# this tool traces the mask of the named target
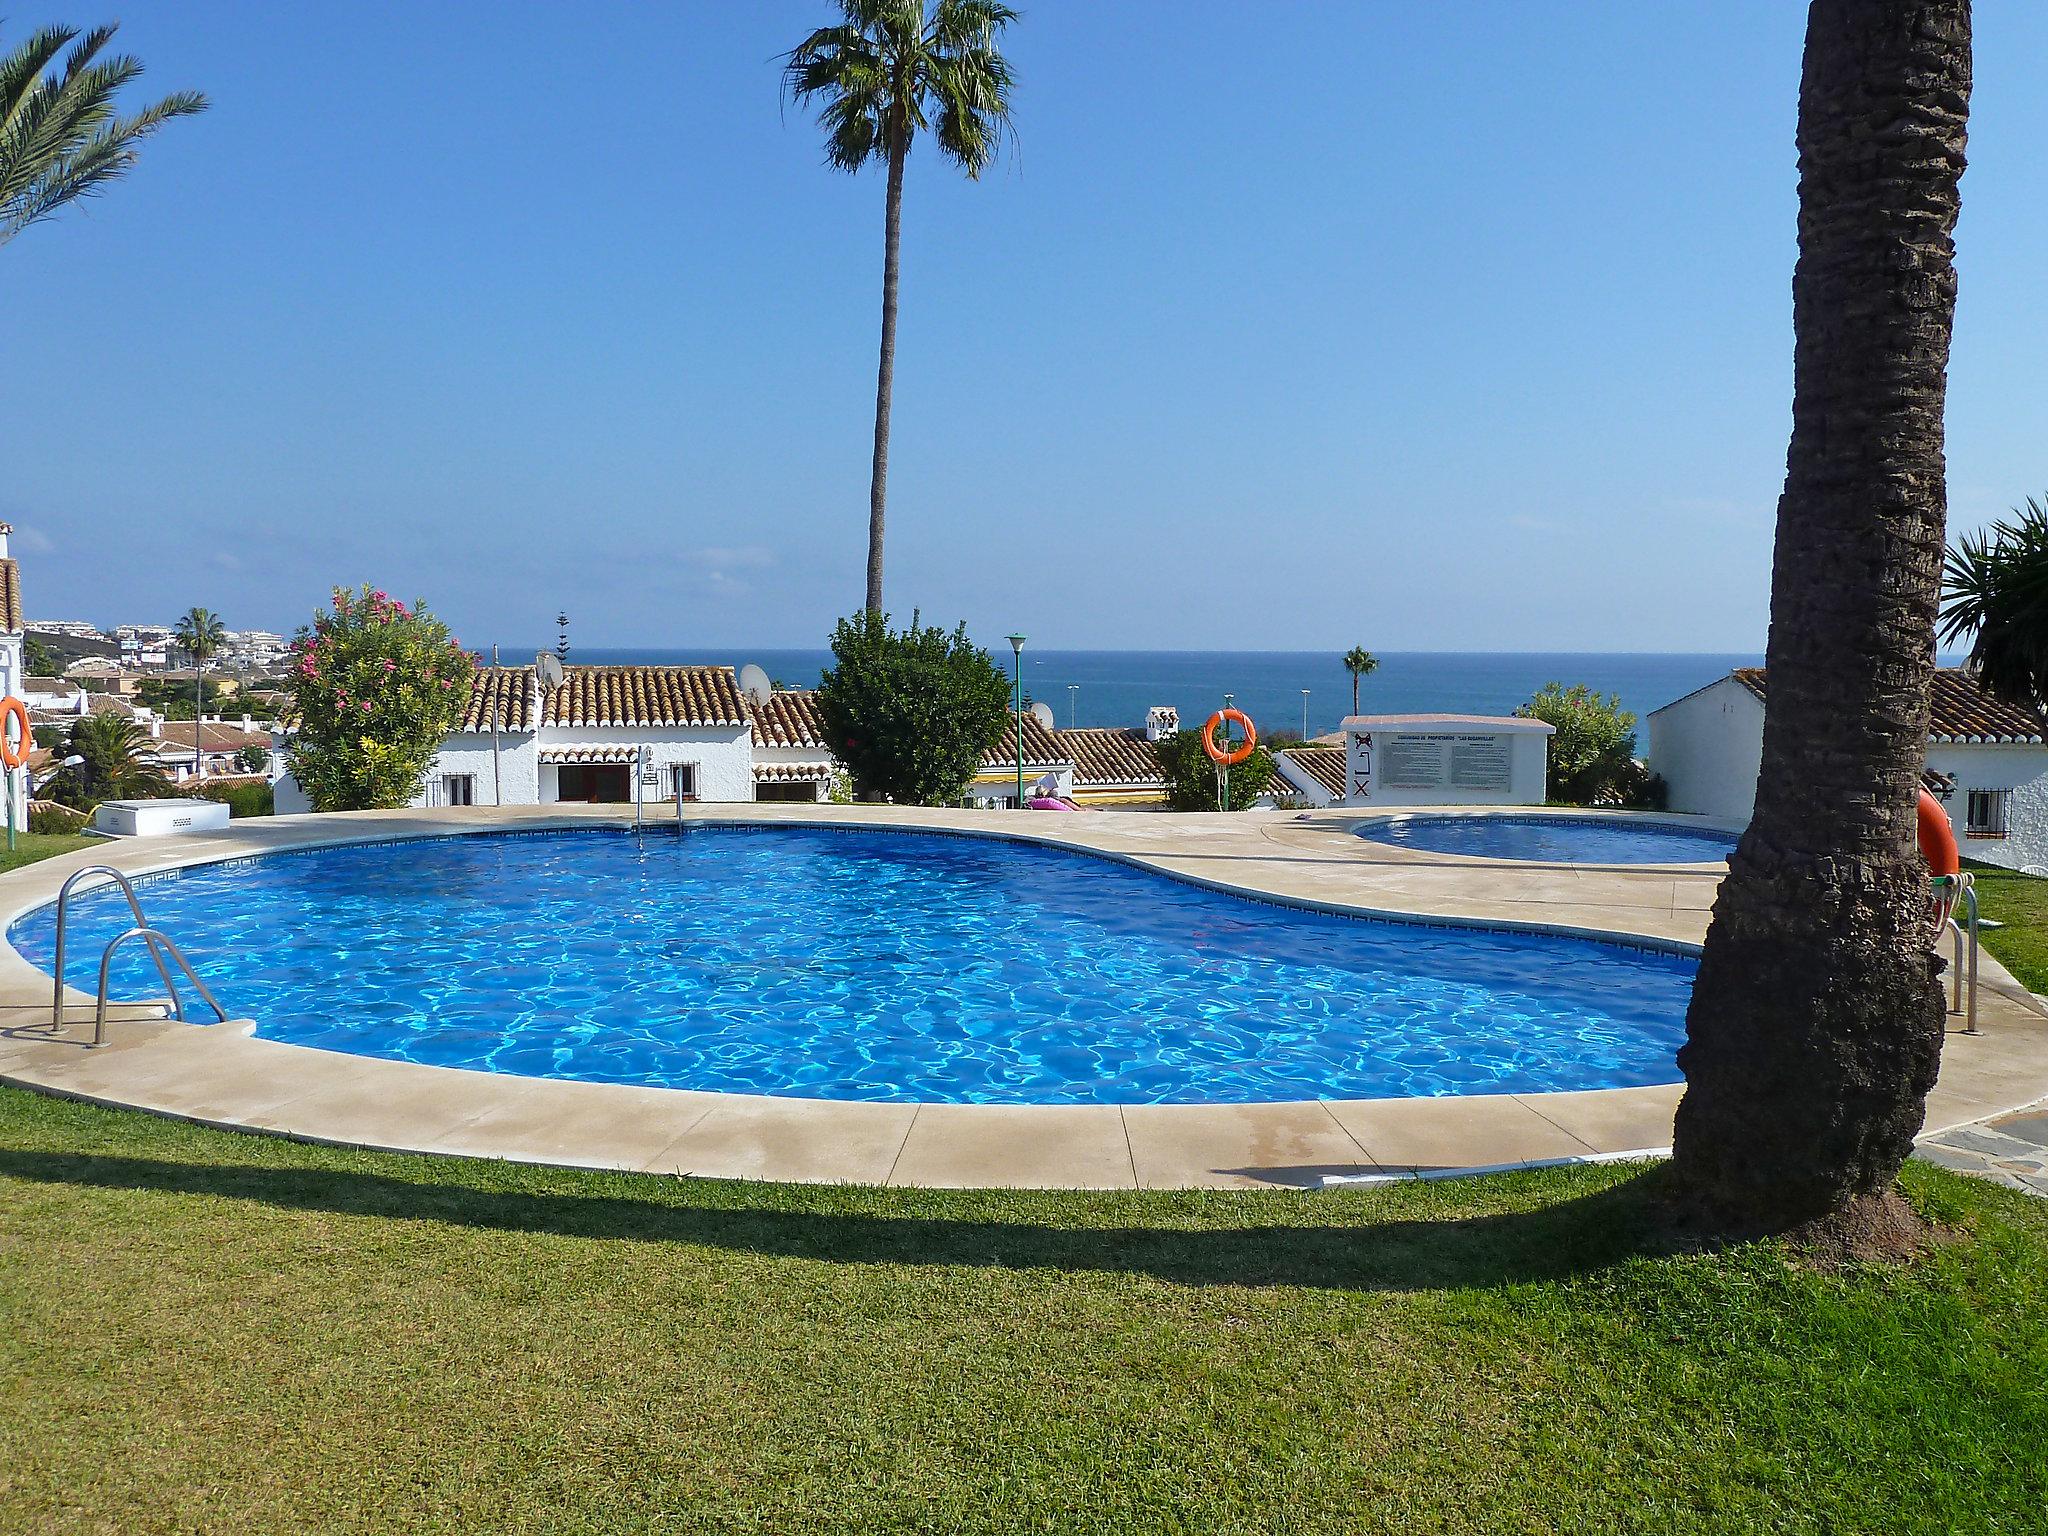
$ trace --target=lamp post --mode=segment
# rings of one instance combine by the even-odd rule
[[[1070,696],[1070,729],[1077,728],[1077,700],[1079,684],[1068,684],[1068,689]]]
[[[1310,689],[1304,687],[1301,691],[1303,702],[1303,717],[1302,738],[1305,743],[1309,737],[1309,701]]]
[[[1024,808],[1024,757],[1021,694],[1021,650],[1027,637],[1019,632],[1006,637],[1013,648],[1013,711],[1015,718],[1017,761],[1017,807]]]

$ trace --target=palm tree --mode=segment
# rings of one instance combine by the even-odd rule
[[[1771,685],[1755,811],[1720,890],[1691,1001],[1672,1174],[1689,1213],[1720,1234],[1809,1229],[1878,1253],[1911,1239],[1917,1222],[1892,1188],[1938,1069],[1945,1023],[1925,864],[1916,852],[1916,798],[1924,760],[1945,518],[1944,394],[1955,293],[1953,249],[1972,75],[1969,0],[1812,0],[1799,103],[1799,255],[1794,276],[1794,410],[1785,487],[1779,504],[1767,661]]]
[[[877,384],[865,608],[881,613],[885,506],[898,298],[902,191],[906,160],[917,132],[931,129],[940,151],[975,180],[993,160],[1010,128],[1011,69],[996,46],[997,36],[1017,15],[996,0],[917,0],[838,0],[842,23],[818,29],[785,56],[784,90],[801,104],[815,100],[826,135],[826,164],[851,173],[870,161],[885,161],[887,172],[881,342]]]
[[[1353,695],[1353,707],[1351,712],[1354,716],[1359,713],[1359,690],[1361,680],[1376,671],[1379,662],[1376,656],[1361,646],[1355,646],[1342,658],[1344,666],[1351,675]]]
[[[83,762],[63,769],[60,776],[74,790],[75,798],[88,805],[102,800],[154,795],[163,789],[167,781],[151,755],[151,737],[131,720],[116,713],[84,715],[73,724],[68,734],[65,755],[83,757]]]
[[[2032,499],[1975,539],[1965,536],[1946,558],[1947,597],[1941,613],[1940,641],[1951,646],[1966,635],[1973,636],[1969,662],[1984,690],[2017,705],[2037,706],[2048,699],[2048,499]]]
[[[192,656],[194,663],[195,722],[194,729],[194,776],[201,777],[203,764],[203,672],[206,661],[218,652],[225,642],[226,632],[221,619],[207,608],[192,608],[178,621],[174,635],[177,645]]]
[[[80,35],[77,29],[57,26],[40,29],[11,52],[0,56],[0,246],[74,201],[92,195],[134,167],[141,142],[170,119],[203,112],[208,103],[200,92],[177,92],[127,118],[116,115],[116,93],[143,73],[141,62],[129,56],[98,57],[118,28],[111,24]],[[60,69],[51,66],[76,38]]]

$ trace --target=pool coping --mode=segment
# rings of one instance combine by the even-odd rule
[[[944,1187],[1307,1187],[1366,1176],[1624,1155],[1667,1145],[1681,1085],[1549,1093],[1199,1105],[981,1105],[845,1102],[529,1078],[363,1057],[253,1038],[250,1026],[179,1025],[140,1007],[117,1008],[106,1047],[89,1049],[91,995],[70,988],[73,1016],[60,1034],[49,1030],[50,976],[0,943],[0,1083],[207,1124],[337,1145],[696,1176]],[[1126,812],[938,811],[876,806],[709,804],[689,808],[685,825],[824,825],[991,837],[1095,854],[1193,884],[1265,901],[1387,921],[1551,933],[1672,953],[1697,953],[1720,866],[1576,866],[1574,870],[1426,854],[1351,836],[1359,811],[1216,815]],[[132,875],[334,845],[480,833],[631,827],[632,808],[545,806],[264,818],[200,836],[118,840],[0,876],[0,924],[48,902],[75,869],[106,862]],[[1979,1036],[1951,1032],[1925,1134],[2048,1096],[2048,1017],[1987,954]],[[648,836],[672,835],[674,816],[648,822]]]

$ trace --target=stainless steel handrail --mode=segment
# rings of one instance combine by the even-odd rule
[[[1978,1024],[1979,912],[1973,878],[1966,873],[1957,877],[1958,885],[1957,900],[1967,908],[1967,929],[1951,915],[1946,922],[1954,935],[1954,972],[1952,1012],[1966,1014],[1964,1034],[1980,1033]],[[1967,936],[1967,1008],[1965,1004],[1965,942]]]
[[[52,1019],[52,1028],[62,1028],[65,1014],[63,998],[66,943],[66,909],[73,888],[89,876],[102,875],[110,877],[123,893],[138,926],[147,927],[148,923],[131,883],[122,872],[110,866],[93,866],[74,872],[62,885],[56,903],[56,925]],[[152,947],[151,952],[174,1008],[182,1018],[182,1009],[175,982],[161,955]]]
[[[148,944],[160,968],[164,969],[163,952],[167,951],[215,1014],[217,1022],[225,1023],[229,1015],[192,968],[184,955],[168,936],[144,923],[127,929],[109,944],[103,954],[99,970],[94,1038],[92,1044],[96,1047],[104,1044],[108,1012],[111,965],[116,952],[129,939],[140,937]],[[182,1023],[184,1016],[181,1004],[173,990],[175,1015]]]

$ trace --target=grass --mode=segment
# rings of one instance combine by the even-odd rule
[[[2048,994],[2048,880],[1976,861],[1965,861],[1965,866],[1974,876],[1982,916],[2006,926],[1981,933],[1981,943],[2030,991]]]
[[[22,832],[17,834],[15,848],[10,851],[4,846],[4,838],[0,838],[0,872],[16,869],[49,858],[104,843],[104,839],[78,834],[39,834]]]
[[[1632,1244],[1646,1178],[1608,1167],[1329,1193],[1074,1194],[882,1191],[699,1182],[382,1155],[247,1137],[0,1089],[0,1530],[11,1532],[971,1532],[2042,1531],[2048,1515],[2048,1204],[1916,1165],[1908,1186],[1917,1203],[1968,1232],[1913,1269],[1815,1273],[1758,1244],[1711,1256],[1652,1256]]]

